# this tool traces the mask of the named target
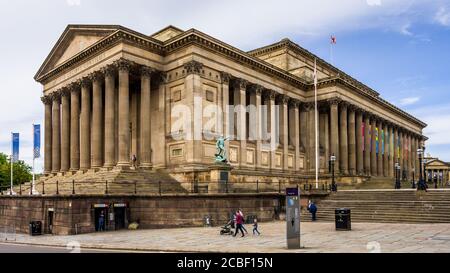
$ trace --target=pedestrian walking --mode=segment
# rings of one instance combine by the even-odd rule
[[[247,235],[248,233],[248,232],[245,227],[244,225],[245,219],[244,215],[241,209],[238,210],[239,213],[242,217],[243,221],[242,225],[242,229],[244,230]]]
[[[104,211],[102,210],[99,217],[98,224],[98,231],[104,231],[105,219]]]
[[[309,201],[308,208],[307,208],[309,212],[310,212],[312,217],[312,221],[316,221],[316,217],[317,207],[310,199]]]
[[[245,237],[244,232],[242,228],[243,218],[239,212],[240,211],[236,211],[235,217],[236,215],[235,221],[235,225],[236,227],[235,232],[233,236],[235,237],[240,230],[241,234],[241,237]]]
[[[253,229],[253,234],[254,236],[256,232],[258,235],[260,235],[260,232],[258,230],[258,225],[257,218],[254,218]]]

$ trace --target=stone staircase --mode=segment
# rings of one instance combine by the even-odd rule
[[[138,170],[101,170],[97,171],[89,171],[85,173],[78,173],[62,175],[58,175],[50,177],[42,177],[36,181],[35,189],[40,193],[44,190],[44,194],[72,194],[74,187],[76,194],[145,194],[153,194],[166,193],[186,193],[187,191],[180,182],[166,172],[159,170],[154,171]],[[31,181],[18,186],[13,187],[16,193],[20,193],[20,187],[23,194],[29,194],[31,185]],[[3,194],[8,194],[5,190]]]
[[[338,188],[343,190],[362,189],[362,190],[367,189],[394,189],[395,184],[395,180],[394,178],[386,177],[370,177],[368,180],[361,183],[354,183],[350,184],[338,183]],[[401,181],[401,188],[404,189],[411,189],[412,185],[411,180],[406,180],[408,181]],[[416,178],[416,182],[417,184],[417,180]]]
[[[317,202],[318,211],[317,216],[317,221],[335,221],[335,208],[347,208],[351,209],[351,218],[352,222],[371,222],[394,223],[450,223],[450,190],[446,189],[429,189],[428,192],[422,192],[410,189],[403,189],[399,190],[341,190],[336,193],[332,193],[325,199]],[[302,220],[307,221],[311,220],[310,214],[305,210],[302,214]]]

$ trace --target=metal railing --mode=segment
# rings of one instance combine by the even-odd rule
[[[165,181],[161,180],[156,182],[140,181],[134,180],[117,182],[105,180],[106,181],[61,181],[57,180],[55,181],[41,181],[36,183],[35,188],[39,195],[65,195],[100,194],[111,195],[115,194],[134,195],[152,195],[175,194],[210,194],[261,193],[275,193],[284,194],[286,187],[297,187],[304,191],[323,191],[327,192],[331,190],[331,183],[327,182],[320,182],[317,188],[315,183],[309,183],[305,180],[291,181],[257,181],[247,182],[223,181],[191,181],[187,182],[169,181]],[[21,184],[14,187],[13,192],[19,196],[32,194],[31,184]],[[2,195],[10,195],[10,187],[0,187],[0,191]]]

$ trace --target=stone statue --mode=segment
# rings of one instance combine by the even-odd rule
[[[215,155],[215,160],[216,162],[227,163],[227,160],[225,150],[225,141],[229,138],[223,138],[225,137],[221,136],[217,139],[216,144],[217,153]]]

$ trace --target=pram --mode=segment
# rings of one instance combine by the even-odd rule
[[[233,220],[229,220],[222,228],[221,226],[220,235],[232,235],[235,233],[231,230],[234,228],[234,222]]]

